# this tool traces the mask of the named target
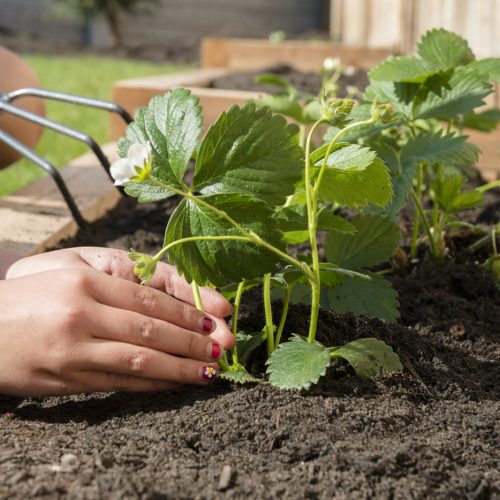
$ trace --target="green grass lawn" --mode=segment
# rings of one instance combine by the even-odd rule
[[[43,55],[31,55],[24,57],[37,73],[43,87],[48,89],[77,94],[90,97],[109,100],[113,81],[117,80],[172,72],[186,69],[172,64],[157,64],[141,62],[133,60],[102,58],[88,56],[58,57]],[[88,133],[101,144],[107,142],[108,113],[62,103],[47,101],[47,116],[51,119]],[[88,151],[85,145],[50,131],[45,131],[36,151],[57,167],[63,166],[72,159]],[[16,190],[43,175],[43,171],[26,160],[22,160],[0,172],[0,196]]]

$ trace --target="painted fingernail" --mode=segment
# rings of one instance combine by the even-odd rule
[[[204,333],[211,333],[214,329],[215,325],[212,319],[208,317],[204,317],[202,325],[202,329]]]
[[[214,343],[209,346],[209,353],[210,357],[214,360],[216,360],[220,358],[222,354],[222,349],[219,344]]]
[[[202,381],[210,381],[216,378],[217,371],[214,367],[210,366],[205,366],[200,369],[200,377]]]

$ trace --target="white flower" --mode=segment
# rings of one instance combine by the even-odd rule
[[[347,66],[344,70],[344,75],[348,77],[349,77],[353,76],[356,72],[356,69],[352,66]]]
[[[124,186],[138,176],[147,172],[151,168],[152,152],[150,143],[149,142],[145,145],[141,144],[134,144],[128,149],[127,157],[116,161],[111,166],[110,171],[111,175],[115,180],[114,185],[119,186]]]
[[[341,59],[337,58],[328,57],[324,59],[323,64],[323,69],[328,72],[332,72],[336,70],[340,67],[341,63]]]

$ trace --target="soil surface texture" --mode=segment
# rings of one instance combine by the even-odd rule
[[[258,71],[235,71],[228,75],[212,80],[209,85],[210,88],[214,88],[274,93],[276,93],[283,90],[278,87],[273,85],[256,83],[254,78],[264,73],[269,73],[279,76],[287,81],[300,91],[309,93],[313,95],[317,95],[321,89],[322,77],[319,73],[307,72],[302,72],[297,70],[291,66],[286,64],[281,64]],[[361,93],[367,87],[369,82],[366,71],[357,68],[351,76],[341,75],[338,81],[339,89],[338,97],[346,97],[348,86],[356,87]]]
[[[499,418],[500,412],[500,358],[499,354],[500,296],[491,277],[471,257],[464,259],[464,245],[456,244],[456,262],[450,259],[438,266],[418,262],[388,275],[401,296],[401,319],[399,324],[321,311],[317,338],[331,346],[362,337],[382,338],[400,354],[406,372],[369,381],[357,377],[348,365],[337,362],[311,392],[281,391],[266,385],[232,386],[220,380],[207,387],[184,387],[169,393],[139,394],[115,393],[69,397],[29,399],[3,398],[0,402],[0,498],[151,499],[222,499],[226,498],[357,499],[478,499],[500,498]],[[141,205],[134,212],[134,201],[126,200],[105,218],[64,245],[105,245],[154,253],[161,246],[165,224],[175,200],[158,205]],[[239,325],[250,332],[264,325],[258,293],[249,292]],[[285,334],[307,332],[308,307],[292,307]],[[253,367],[260,369],[263,363],[257,352]],[[274,303],[275,313],[279,315],[280,303]]]

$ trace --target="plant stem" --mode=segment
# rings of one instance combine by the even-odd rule
[[[197,283],[193,280],[191,284],[196,307],[198,310],[203,311],[203,307],[200,293],[199,288]]]
[[[319,260],[316,235],[317,225],[317,192],[315,188],[318,184],[313,187],[311,184],[311,167],[310,152],[312,137],[317,127],[321,124],[322,120],[318,120],[312,127],[307,137],[305,155],[305,177],[306,199],[306,204],[308,219],[309,238],[310,242],[312,257],[312,277],[309,279],[311,287],[311,307],[308,339],[309,343],[314,341],[316,333],[317,320],[319,312],[320,277],[319,266]],[[329,146],[328,150],[332,149]]]
[[[195,236],[178,239],[170,243],[161,249],[153,258],[159,260],[172,248],[178,245],[190,242],[199,241],[229,241],[227,240],[252,242],[251,238],[240,236]]]
[[[287,262],[304,272],[305,270],[301,263],[301,262],[275,247],[264,240],[253,231],[247,231],[224,211],[220,210],[198,197],[189,192],[185,192],[169,185],[165,184],[151,175],[147,178],[156,185],[190,200],[199,206],[203,206],[215,213],[220,217],[224,219],[239,231],[244,237],[274,253]],[[195,237],[199,239],[209,239],[212,237]],[[229,237],[233,239],[237,237]]]
[[[491,236],[493,252],[494,257],[498,257],[498,253],[496,241],[496,227],[494,227],[491,232]]]
[[[267,344],[267,349],[268,355],[272,353],[274,349],[274,329],[272,313],[271,296],[271,274],[269,273],[264,275],[264,281],[263,292],[265,315],[266,322]]]
[[[410,253],[411,258],[415,258],[417,254],[417,246],[418,236],[420,228],[418,210],[416,210],[414,216],[411,246]],[[417,168],[417,182],[416,191],[419,198],[421,194],[422,180],[423,173],[422,169],[419,165]]]
[[[493,189],[499,187],[500,187],[500,178],[499,180],[493,181],[476,188],[476,191],[478,191],[481,193],[483,193],[491,189]]]
[[[302,148],[303,147],[305,146],[306,130],[306,125],[302,124],[299,124],[299,144]]]
[[[237,337],[237,324],[238,320],[239,308],[241,301],[242,296],[244,289],[244,281],[239,283],[236,294],[233,306],[232,327],[232,332],[235,338]],[[231,351],[232,353],[232,360],[233,366],[238,364],[238,359],[237,344],[235,344]]]
[[[435,242],[432,233],[431,229],[426,218],[424,210],[418,197],[414,190],[411,191],[412,198],[416,206],[419,215],[430,243],[432,255],[435,257],[439,256],[435,246]]]
[[[196,307],[198,310],[203,311],[203,306],[199,289],[198,284],[193,280],[191,284]],[[226,354],[225,351],[223,357],[218,360],[218,362],[223,371],[226,371],[228,368],[228,363]]]
[[[283,308],[280,322],[274,343],[274,349],[276,349],[280,343],[283,330],[286,322],[289,306],[290,298],[293,286],[293,285],[287,287],[284,298],[283,303]]]

